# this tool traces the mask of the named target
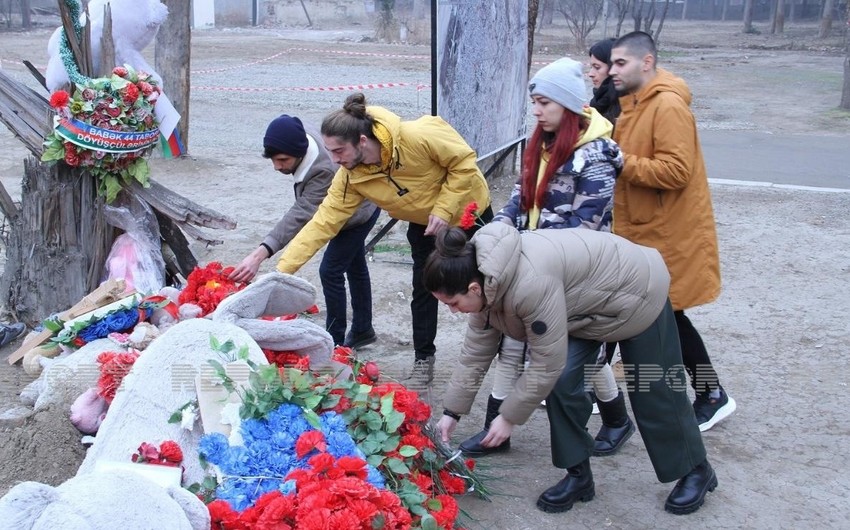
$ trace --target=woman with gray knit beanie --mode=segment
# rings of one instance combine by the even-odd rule
[[[616,143],[611,138],[612,124],[587,104],[586,88],[581,64],[569,58],[562,58],[539,70],[528,85],[534,114],[538,122],[526,148],[522,174],[515,186],[510,200],[493,218],[521,230],[582,228],[596,231],[611,232],[611,226],[615,177],[624,161]],[[498,444],[488,446],[483,443],[491,423],[522,372],[526,356],[526,343],[504,336],[496,362],[493,390],[489,397],[483,430],[461,443],[459,447],[467,456],[478,457],[507,450],[511,446],[509,438]],[[619,391],[611,367],[602,359],[592,379],[604,425],[596,437],[593,454],[597,456],[613,455],[634,432],[635,428],[627,413],[623,394]]]

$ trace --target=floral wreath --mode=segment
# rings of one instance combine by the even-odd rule
[[[149,168],[145,158],[157,144],[160,134],[154,112],[154,106],[161,93],[161,88],[150,74],[135,70],[129,65],[114,68],[109,78],[86,79],[76,82],[72,95],[61,89],[51,95],[50,104],[57,112],[54,122],[54,129],[45,139],[41,161],[64,161],[68,166],[85,168],[98,179],[98,193],[106,198],[106,202],[112,202],[124,185],[130,185],[134,180],[147,187],[149,183]]]

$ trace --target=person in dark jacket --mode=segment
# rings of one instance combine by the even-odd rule
[[[230,276],[234,281],[248,281],[254,278],[261,263],[283,249],[312,218],[324,198],[338,168],[333,164],[318,135],[308,133],[299,118],[282,114],[270,123],[264,137],[264,157],[271,160],[276,171],[293,177],[295,202],[254,251],[243,259]],[[381,212],[372,202],[363,203],[338,234],[329,243],[320,266],[320,275],[326,306],[326,328],[336,344],[344,345],[355,349],[375,342],[377,338],[372,325],[372,306],[371,285],[365,250],[365,240]],[[347,306],[345,284],[346,276],[348,280],[352,309],[352,323],[350,331],[346,334],[347,322]]]
[[[593,97],[590,102],[590,106],[594,108],[614,125],[620,112],[619,96],[608,73],[611,65],[611,52],[615,38],[607,38],[596,43],[589,49],[590,65],[588,76],[593,85]]]

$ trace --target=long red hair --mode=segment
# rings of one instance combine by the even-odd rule
[[[529,140],[524,157],[524,169],[521,180],[521,195],[522,207],[528,212],[535,204],[539,205],[543,203],[543,197],[554,174],[572,155],[584,124],[583,117],[565,108],[558,129],[555,133],[546,132],[538,124]],[[539,188],[537,180],[544,145],[549,157],[549,161]]]

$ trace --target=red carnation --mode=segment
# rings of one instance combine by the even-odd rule
[[[183,461],[183,454],[179,445],[175,441],[167,440],[160,445],[160,457],[167,462],[178,465]]]
[[[67,107],[70,101],[70,96],[67,91],[62,90],[58,90],[51,95],[49,103],[51,107],[58,110]]]
[[[149,96],[153,91],[154,93],[154,88],[151,84],[144,81],[140,81],[137,85],[139,89],[144,96]]]
[[[129,72],[126,68],[119,66],[115,67],[114,67],[112,72],[113,74],[123,78],[127,76]]]
[[[106,109],[107,114],[113,118],[118,117],[121,113],[122,112],[120,108],[116,106],[108,106]]]
[[[304,432],[298,439],[295,446],[297,458],[302,458],[315,449],[321,452],[325,451],[327,446],[325,442],[324,434],[320,431],[315,430]]]
[[[138,98],[140,92],[138,88],[135,84],[130,83],[126,87],[122,98],[124,103],[129,106],[133,104]]]
[[[80,163],[80,159],[74,147],[66,144],[65,151],[65,155],[64,160],[66,164],[73,167],[77,167]]]

